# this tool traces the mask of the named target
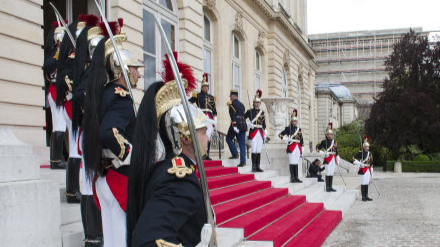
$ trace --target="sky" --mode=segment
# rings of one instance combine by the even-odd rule
[[[308,34],[313,34],[365,30],[390,29],[397,28],[422,27],[424,31],[436,31],[440,30],[440,0],[307,0],[308,30]]]

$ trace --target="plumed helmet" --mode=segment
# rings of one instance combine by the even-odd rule
[[[202,88],[204,86],[209,86],[209,78],[207,73],[204,73],[203,75],[202,86],[201,84]]]
[[[261,100],[262,92],[259,88],[256,92],[253,102],[256,103],[261,103]]]
[[[52,27],[55,27],[54,34],[54,46],[56,45],[58,41],[61,42],[62,42],[64,36],[65,28],[59,25],[60,24],[56,21],[52,23]],[[67,25],[68,21],[66,20],[64,20]]]
[[[333,134],[333,130],[332,132],[333,127],[332,123],[328,123],[328,125],[326,129],[326,135],[329,134]]]
[[[370,146],[369,142],[370,138],[367,134],[364,138],[363,145],[363,147],[369,147]]]
[[[295,109],[293,109],[293,111],[291,115],[291,121],[298,121],[297,114],[297,110]]]

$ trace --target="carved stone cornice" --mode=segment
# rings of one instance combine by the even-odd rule
[[[286,50],[283,55],[283,64],[286,64],[289,68],[290,66],[290,62],[291,60],[290,55],[290,51],[288,50]]]
[[[243,39],[246,39],[246,35],[244,31],[243,22],[243,13],[242,11],[238,11],[235,17],[235,22],[233,30],[241,35]]]
[[[217,0],[204,0],[203,3],[203,5],[212,10],[216,8],[216,6]]]

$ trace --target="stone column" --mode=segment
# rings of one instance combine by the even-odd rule
[[[57,182],[46,181],[40,180],[39,164],[38,159],[34,156],[32,146],[22,142],[16,138],[10,129],[0,127],[0,245],[3,247],[32,247],[36,246],[55,247],[61,247],[61,236],[60,227],[61,223],[59,188]]]

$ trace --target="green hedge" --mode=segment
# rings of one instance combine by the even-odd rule
[[[440,161],[399,161],[402,165],[402,171],[405,172],[440,172]],[[387,171],[394,171],[394,163],[398,161],[387,161]]]

